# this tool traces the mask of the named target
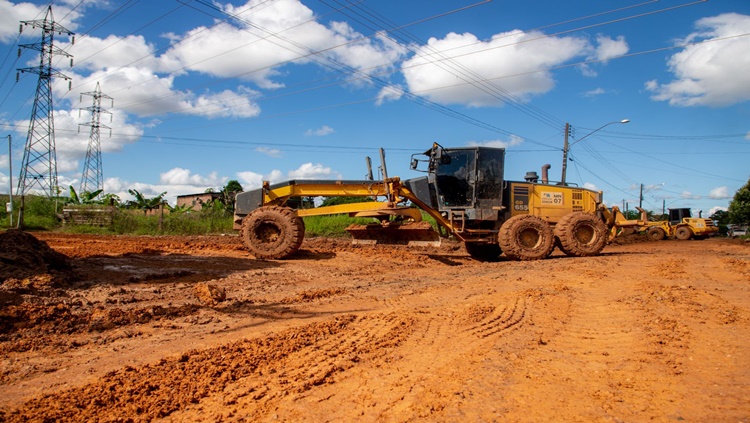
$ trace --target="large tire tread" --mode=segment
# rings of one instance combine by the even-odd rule
[[[555,226],[554,233],[557,239],[557,245],[566,255],[578,257],[594,256],[599,254],[607,244],[607,228],[605,224],[599,217],[594,214],[585,212],[573,212],[563,217]]]
[[[243,219],[241,234],[243,242],[250,252],[258,259],[281,259],[289,257],[297,251],[303,242],[305,230],[304,222],[291,208],[276,206],[265,206],[255,210]]]
[[[553,250],[555,246],[553,231],[549,224],[537,216],[531,215],[519,215],[509,218],[501,227],[498,236],[499,245],[501,249],[509,259],[516,260],[538,260],[547,257]]]

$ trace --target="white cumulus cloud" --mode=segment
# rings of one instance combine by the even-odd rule
[[[28,21],[43,20],[47,15],[47,4],[36,5],[29,2],[20,2],[15,4],[7,0],[0,0],[0,42],[13,41],[19,34],[19,21]],[[75,10],[69,2],[58,3],[57,1],[52,8],[52,17],[54,21],[68,30],[74,32],[78,27],[76,20],[80,18],[82,14],[82,10],[90,6],[96,6],[103,2],[99,0],[94,0],[80,8],[76,7]],[[39,36],[41,29],[33,29],[31,25],[23,25],[22,39],[27,38],[35,38]]]
[[[708,197],[712,199],[729,199],[733,197],[731,196],[729,192],[728,187],[724,186],[720,186],[722,187],[717,187],[712,189],[709,193]]]
[[[669,69],[674,75],[674,81],[662,84],[653,79],[645,83],[645,88],[653,93],[651,99],[658,101],[667,101],[674,106],[702,106],[719,107],[728,106],[750,100],[750,47],[750,37],[737,35],[750,33],[750,16],[732,13],[700,19],[696,24],[697,30],[681,42],[698,42],[688,46],[672,56],[669,61]]]
[[[395,101],[399,99],[403,96],[404,92],[402,85],[388,85],[380,90],[377,96],[375,104],[379,106],[389,101]]]
[[[500,106],[504,101],[469,83],[477,78],[489,80],[512,94],[525,98],[547,92],[553,88],[555,83],[550,71],[543,70],[566,62],[592,49],[587,39],[571,37],[549,37],[537,31],[527,32],[517,30],[494,35],[490,40],[482,41],[470,33],[449,33],[443,39],[429,38],[427,45],[416,48],[415,55],[403,63],[402,71],[410,92],[423,96],[442,104],[464,104],[472,106]]]
[[[227,178],[222,178],[218,177],[217,173],[213,172],[207,176],[203,176],[198,174],[194,174],[188,169],[176,167],[160,174],[160,183],[164,185],[186,185],[197,188],[201,188],[204,190],[208,188],[215,188],[225,183]]]
[[[79,171],[81,164],[85,159],[91,136],[91,113],[86,111],[76,111],[62,109],[54,111],[55,133],[55,145],[58,173]],[[126,145],[133,143],[138,140],[143,133],[143,129],[138,125],[129,123],[126,114],[117,110],[113,110],[108,113],[102,113],[100,117],[99,138],[99,148],[103,153],[119,151]],[[29,120],[15,122],[16,128],[24,132],[29,125]],[[107,126],[114,128],[111,133]],[[106,165],[104,170],[106,175]]]
[[[405,52],[404,48],[381,34],[374,37],[365,37],[343,22],[332,22],[327,26],[317,22],[312,10],[297,0],[281,0],[270,2],[263,0],[251,0],[240,6],[226,5],[222,6],[225,12],[238,18],[232,23],[220,23],[210,27],[199,27],[185,33],[179,42],[163,55],[165,60],[181,64],[186,70],[199,72],[218,77],[238,77],[255,83],[262,88],[280,88],[284,84],[273,79],[285,65],[313,63],[321,57],[325,57],[364,73],[383,72],[382,65],[396,62]],[[387,72],[391,65],[386,65]]]
[[[599,189],[596,185],[592,183],[587,182],[583,184],[583,188],[595,191],[599,191]]]
[[[298,168],[288,173],[289,179],[341,179],[342,177],[339,173],[334,171],[329,167],[327,167],[319,163],[315,164],[309,162],[304,164],[303,164]]]
[[[620,36],[615,39],[604,35],[597,35],[597,44],[595,58],[598,60],[606,60],[626,54],[629,50],[629,47],[623,36]]]
[[[691,193],[693,192],[688,191],[684,191],[680,194],[680,198],[685,199],[699,199],[703,198],[699,195]]]
[[[258,152],[266,155],[272,157],[276,158],[281,157],[281,150],[268,148],[266,147],[259,147],[255,149]]]
[[[326,125],[316,129],[310,129],[305,132],[306,137],[307,136],[325,136],[335,132],[334,129]]]
[[[502,140],[476,141],[471,141],[467,142],[467,146],[478,146],[500,148],[506,148],[519,145],[523,142],[523,138],[519,136],[515,135],[511,135],[508,140]]]

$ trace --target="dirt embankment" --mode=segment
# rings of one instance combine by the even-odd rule
[[[439,249],[350,245],[342,240],[309,239],[291,260],[263,261],[250,257],[236,237],[107,237],[7,231],[0,236],[0,421],[148,421],[160,418],[169,421],[571,421],[750,422],[750,245],[734,240],[623,242],[608,246],[600,257],[568,258],[556,252],[550,259],[531,262],[498,261],[484,264],[470,259],[459,244],[446,243]]]

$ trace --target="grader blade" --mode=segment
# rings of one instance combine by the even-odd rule
[[[423,221],[403,223],[391,222],[386,225],[376,223],[365,225],[353,224],[345,229],[353,237],[353,244],[358,245],[367,245],[384,244],[418,246],[432,246],[436,247],[440,246],[440,239],[439,235],[428,222]]]
[[[392,208],[372,210],[350,213],[350,217],[372,217],[383,221],[397,217],[404,221],[409,221],[418,222],[422,221],[422,216],[419,210],[411,207],[399,207],[397,208]]]

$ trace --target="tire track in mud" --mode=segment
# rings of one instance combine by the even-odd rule
[[[524,296],[494,295],[472,303],[457,304],[448,310],[441,308],[401,308],[369,314],[356,318],[340,333],[318,340],[262,371],[238,380],[217,393],[170,416],[172,421],[233,419],[251,421],[269,419],[296,421],[346,420],[355,415],[379,416],[384,419],[402,412],[415,412],[424,417],[435,417],[456,400],[455,391],[463,389],[468,369],[466,358],[491,354],[498,339],[522,326],[529,311],[529,300]],[[223,414],[203,415],[201,409],[222,409],[227,411]],[[341,409],[341,404],[350,404],[345,411]],[[454,375],[447,380],[443,377],[446,373]]]
[[[476,336],[483,339],[513,329],[522,322],[526,313],[526,297],[518,297],[510,306],[505,305],[490,316],[488,320],[484,321],[477,327],[471,329],[471,333]]]
[[[700,286],[651,282],[643,285],[640,293],[628,300],[641,309],[644,318],[644,327],[655,358],[662,363],[666,371],[680,380],[679,387],[680,396],[672,399],[684,416],[690,416],[696,421],[746,421],[750,413],[746,394],[738,394],[737,386],[742,386],[738,392],[748,392],[747,378],[750,374],[750,356],[744,343],[749,332],[743,329],[750,318],[747,307],[739,307],[733,302],[742,298],[733,298],[731,302],[714,292],[722,292],[713,285],[711,291],[706,291]],[[712,363],[707,368],[702,363]],[[710,331],[710,338],[704,335]]]
[[[666,351],[654,351],[644,327],[639,308],[625,300],[626,290],[610,281],[583,289],[585,293],[577,291],[571,293],[572,302],[569,315],[565,316],[559,332],[546,334],[538,349],[524,359],[513,377],[516,383],[525,385],[525,390],[510,389],[507,401],[509,407],[523,414],[508,414],[509,420],[533,421],[554,415],[562,421],[608,420],[637,415],[652,406],[655,397],[666,394],[649,389],[651,384],[667,367],[641,359],[643,355],[662,354]],[[548,398],[545,410],[537,410],[532,406],[540,398]],[[562,391],[567,392],[563,398],[556,394]],[[623,398],[629,398],[629,403],[623,403]]]
[[[350,249],[306,253],[305,260],[273,263],[221,279],[222,286],[230,287],[231,303],[212,309],[202,309],[200,315],[223,320],[204,327],[190,326],[187,318],[158,324],[179,323],[192,331],[169,328],[168,339],[180,337],[172,346],[138,361],[119,362],[115,353],[106,366],[66,390],[51,383],[36,383],[34,392],[54,392],[0,411],[0,421],[83,421],[90,420],[175,421],[631,421],[746,421],[750,357],[747,353],[748,290],[736,280],[746,277],[743,251],[709,257],[655,243],[632,254],[623,251],[592,258],[554,258],[537,262],[476,263],[463,256],[415,256],[401,252],[373,253]],[[154,304],[192,299],[188,286],[175,289],[175,297],[160,293]],[[129,348],[162,348],[136,336]],[[152,333],[165,336],[164,329],[154,324]],[[658,266],[679,271],[661,275]],[[718,272],[722,263],[735,273]],[[671,254],[654,254],[655,247]],[[205,344],[204,349],[181,352]]]
[[[335,384],[326,386],[294,401],[286,401],[278,417],[283,420],[346,420],[354,415],[367,416],[366,421],[399,420],[409,415],[414,418],[453,419],[461,415],[460,411],[485,409],[477,405],[493,401],[496,390],[486,388],[496,382],[495,378],[485,379],[477,375],[489,375],[490,371],[481,371],[485,365],[497,366],[497,342],[508,342],[507,335],[522,328],[530,312],[530,295],[525,293],[487,295],[473,300],[448,305],[436,304],[432,307],[421,306],[420,299],[413,299],[411,308],[397,310],[393,313],[409,315],[412,322],[410,334],[400,345],[377,360],[362,363],[352,371],[339,375]],[[316,407],[317,415],[301,414],[305,404]],[[338,409],[341,403],[353,405],[354,411],[343,412]],[[480,418],[485,421],[493,415],[487,415]],[[429,302],[428,296],[421,300]]]
[[[274,401],[293,393],[299,393],[329,382],[335,375],[352,367],[359,361],[377,359],[401,343],[410,332],[411,322],[402,316],[392,315],[359,318],[352,315],[344,315],[323,322],[286,330],[265,338],[245,340],[215,348],[190,352],[137,368],[129,367],[108,374],[94,383],[33,399],[0,418],[10,422],[35,420],[54,421],[114,420],[127,415],[134,421],[148,421],[169,416],[179,410],[187,415],[204,402],[221,402],[223,406],[243,402],[242,412],[249,416],[264,415],[264,409],[273,408]],[[376,320],[377,324],[366,324],[367,320]]]

